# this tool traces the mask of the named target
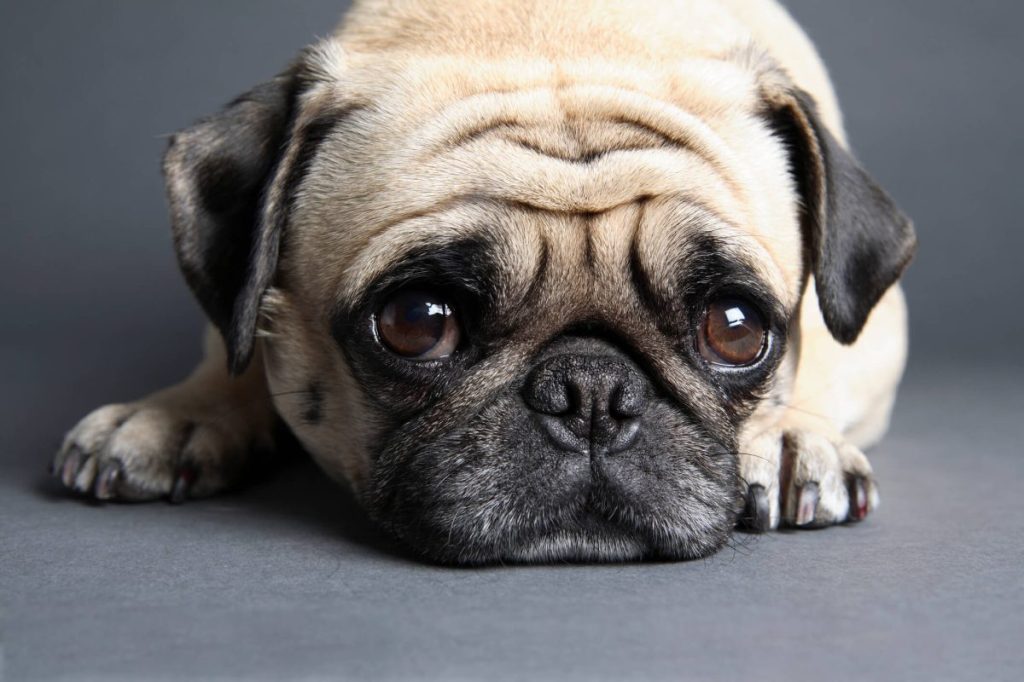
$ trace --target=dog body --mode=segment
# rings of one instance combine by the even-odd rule
[[[271,448],[274,417],[280,416],[325,471],[353,488],[374,517],[424,554],[445,561],[703,557],[721,545],[738,519],[756,530],[861,519],[878,501],[870,467],[860,450],[883,435],[905,359],[906,313],[896,280],[914,249],[911,227],[847,152],[835,96],[813,47],[783,9],[770,1],[366,1],[357,3],[334,36],[305,52],[288,71],[175,137],[164,161],[176,244],[184,273],[211,320],[206,359],[187,381],[135,403],[100,408],[70,432],[54,466],[66,485],[102,498],[143,499],[209,495],[238,480],[255,450]]]

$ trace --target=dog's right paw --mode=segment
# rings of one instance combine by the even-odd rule
[[[52,473],[68,488],[100,500],[144,501],[165,497],[174,502],[181,502],[187,497],[207,496],[227,487],[239,478],[248,455],[254,445],[250,427],[236,414],[179,404],[144,400],[137,403],[110,405],[97,409],[83,419],[69,432],[51,466]]]
[[[739,518],[739,527],[761,533],[782,526],[796,528],[816,528],[861,520],[878,507],[878,492],[871,465],[860,450],[840,437],[830,437],[802,428],[780,428],[765,432],[745,444],[744,451],[739,454],[745,506]]]

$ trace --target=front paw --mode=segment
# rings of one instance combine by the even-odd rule
[[[247,430],[230,418],[180,405],[168,405],[144,400],[138,403],[110,405],[97,409],[79,422],[67,435],[51,466],[52,473],[68,488],[100,500],[115,499],[137,501],[165,498],[181,503],[186,497],[199,497],[209,495],[227,487],[237,479],[252,444]]]
[[[856,447],[840,439],[831,439],[813,431],[800,429],[779,429],[760,435],[747,444],[739,454],[744,497],[744,508],[740,517],[740,526],[756,532],[763,532],[783,526],[799,528],[816,528],[851,521],[860,521],[878,506],[878,494],[871,467],[865,455]]]

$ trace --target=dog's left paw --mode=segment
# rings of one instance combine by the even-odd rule
[[[744,508],[740,517],[740,527],[759,532],[775,529],[781,525],[799,528],[816,528],[851,521],[860,521],[879,506],[879,498],[871,467],[865,455],[856,447],[838,438],[830,438],[813,431],[801,429],[778,429],[764,433],[747,443],[739,454],[741,478],[743,482]]]

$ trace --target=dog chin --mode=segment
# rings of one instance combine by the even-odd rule
[[[533,540],[511,550],[509,557],[511,561],[525,563],[574,562],[588,563],[593,562],[621,562],[641,560],[647,556],[648,548],[640,538],[623,533],[607,532],[603,534],[571,532],[563,532]]]
[[[692,529],[671,528],[655,521],[638,530],[600,518],[595,514],[588,513],[564,527],[530,535],[520,534],[483,546],[450,542],[435,547],[419,546],[419,551],[429,558],[442,564],[465,565],[483,565],[501,563],[597,563],[657,560],[669,561],[698,559],[711,555],[726,543],[732,524],[731,520],[724,521],[721,526],[696,532]]]
[[[685,560],[702,558],[715,552],[726,542],[727,534],[722,532],[719,538],[698,543],[681,542],[667,552],[665,547],[655,547],[648,541],[634,534],[608,530],[603,532],[564,532],[538,538],[512,550],[509,555],[509,561],[526,563],[546,563],[555,562],[588,563],[623,562],[643,560]]]

